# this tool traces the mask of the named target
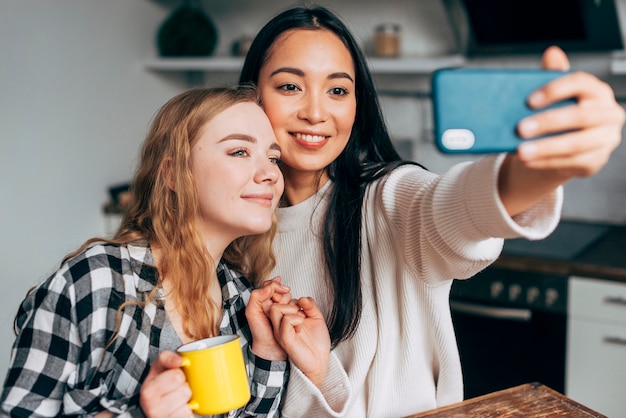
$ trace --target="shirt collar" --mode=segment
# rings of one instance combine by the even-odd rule
[[[158,280],[158,273],[152,253],[149,247],[144,245],[138,245],[128,244],[127,246],[130,258],[131,268],[134,274],[135,288],[140,292],[151,292],[157,284]]]
[[[232,306],[251,286],[245,278],[229,268],[227,264],[223,261],[219,261],[217,268],[217,275],[222,291],[222,297],[225,304],[223,308],[227,309],[227,306]]]

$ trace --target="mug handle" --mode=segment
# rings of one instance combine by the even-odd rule
[[[188,407],[193,411],[197,410],[199,407],[200,406],[198,402],[196,401],[192,401],[188,403]],[[187,358],[183,358],[183,362],[181,363],[181,367],[189,367],[191,363],[191,361]]]

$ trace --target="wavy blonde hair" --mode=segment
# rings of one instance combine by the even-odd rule
[[[242,102],[258,102],[256,90],[250,86],[214,88],[200,87],[191,89],[170,99],[156,114],[143,144],[140,161],[131,186],[132,200],[116,234],[111,240],[93,239],[88,241],[70,257],[95,242],[104,241],[120,244],[152,242],[162,250],[158,264],[159,282],[166,277],[173,287],[167,297],[173,300],[181,317],[185,332],[195,340],[217,335],[221,318],[221,306],[216,305],[209,296],[210,281],[206,278],[215,277],[217,260],[213,260],[206,248],[195,223],[199,216],[197,190],[191,171],[191,149],[200,136],[202,127],[209,121],[227,108]],[[271,229],[267,233],[241,237],[229,245],[223,255],[224,260],[235,270],[245,275],[253,285],[257,285],[268,276],[275,265],[275,258],[271,245],[276,232],[276,220],[274,215]],[[154,291],[147,300],[153,301]]]

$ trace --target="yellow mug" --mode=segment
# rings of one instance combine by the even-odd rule
[[[195,414],[204,415],[220,414],[243,407],[250,399],[250,389],[239,336],[235,335],[225,335],[205,339],[185,344],[177,348],[177,353],[183,357],[183,370],[192,392],[192,396],[189,405]]]

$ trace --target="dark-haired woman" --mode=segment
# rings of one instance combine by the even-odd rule
[[[337,410],[329,400],[329,394],[319,390],[293,368],[282,412],[285,417],[311,416],[390,417],[404,416],[462,400],[462,376],[448,302],[452,279],[467,279],[494,261],[500,253],[504,238],[538,239],[547,236],[558,223],[562,202],[562,184],[575,177],[588,177],[601,169],[621,140],[624,113],[608,85],[589,74],[573,72],[546,86],[530,97],[530,105],[539,108],[566,98],[577,98],[577,104],[544,112],[521,122],[518,129],[523,137],[566,131],[551,138],[521,145],[515,154],[487,156],[475,162],[456,165],[443,175],[435,175],[418,165],[401,161],[389,138],[364,56],[346,27],[336,15],[323,7],[305,8],[295,7],[276,16],[259,31],[246,58],[239,81],[257,83],[263,107],[269,118],[282,151],[281,167],[285,180],[285,190],[278,213],[279,230],[275,244],[278,264],[272,273],[289,279],[293,295],[313,295],[329,325],[334,354],[348,373],[352,391],[348,404]],[[544,68],[567,69],[569,60],[559,48],[549,48],[542,58]]]

